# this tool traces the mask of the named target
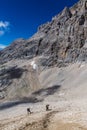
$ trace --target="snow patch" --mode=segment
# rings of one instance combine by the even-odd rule
[[[32,66],[34,70],[38,70],[38,65],[34,62],[36,61],[32,61],[31,63],[31,67]]]

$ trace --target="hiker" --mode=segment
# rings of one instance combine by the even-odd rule
[[[46,107],[46,111],[47,111],[51,110],[49,108],[49,104],[47,104]]]
[[[31,114],[31,112],[30,108],[27,108],[27,114]]]

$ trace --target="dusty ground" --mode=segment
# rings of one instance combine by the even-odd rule
[[[45,110],[45,106],[47,102],[32,104],[24,104],[20,105],[7,109],[0,111],[0,130],[87,130],[87,109],[86,111],[87,105],[87,100],[84,99],[84,100],[67,101],[49,102],[51,110],[47,112]],[[26,112],[27,107],[30,107],[32,111],[32,114],[28,115],[27,114],[27,110]]]
[[[54,67],[56,68],[47,69],[46,71],[42,71],[40,75],[39,76],[39,80],[42,85],[43,83],[44,88],[36,92],[35,95],[38,99],[40,98],[44,99],[40,102],[34,103],[20,104],[16,106],[11,107],[7,109],[0,110],[0,130],[87,130],[87,83],[87,78],[86,80],[87,72],[87,64],[83,63],[77,63],[75,64],[67,66],[69,67],[63,68],[59,68],[61,69]],[[50,108],[51,110],[47,112],[45,110],[45,106],[46,104],[50,104]],[[27,111],[25,110],[30,106],[32,113],[31,115],[27,115]]]

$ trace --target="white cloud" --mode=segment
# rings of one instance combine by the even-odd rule
[[[10,23],[8,21],[2,22],[4,21],[0,21],[0,36],[4,35],[6,31],[7,32],[9,29]]]
[[[0,49],[2,49],[6,48],[6,45],[0,44]]]
[[[6,28],[11,24],[7,21],[3,22],[4,21],[0,21],[0,28]]]

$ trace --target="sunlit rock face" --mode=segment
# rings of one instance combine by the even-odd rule
[[[82,61],[86,61],[87,57],[86,55],[87,53],[86,43],[87,39],[87,1],[85,0],[80,0],[80,1],[70,8],[66,7],[65,6],[64,10],[54,17],[53,17],[51,21],[38,27],[38,31],[29,39],[27,40],[23,39],[19,39],[13,42],[11,45],[0,52],[0,64],[10,61],[13,59],[31,59],[38,56],[43,56],[46,58],[47,56],[47,60],[46,65],[47,65],[49,61],[49,66],[57,65],[59,66],[63,66],[67,64],[68,63],[74,62],[79,60]]]

